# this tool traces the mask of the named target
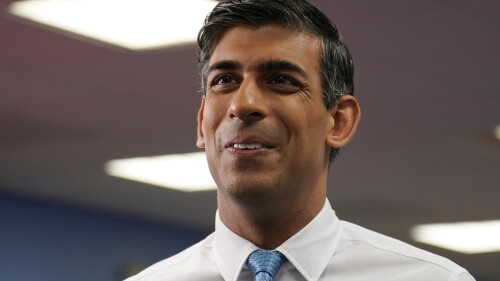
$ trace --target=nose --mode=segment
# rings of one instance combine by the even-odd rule
[[[263,92],[255,82],[251,81],[243,81],[238,90],[234,95],[231,102],[229,109],[229,116],[232,120],[236,118],[241,120],[246,123],[251,123],[260,120],[264,118],[268,115],[266,101],[265,96]]]

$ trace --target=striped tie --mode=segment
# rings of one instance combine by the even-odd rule
[[[253,272],[255,277],[255,281],[273,281],[278,271],[282,264],[286,261],[286,257],[278,251],[271,251],[259,249],[250,254],[246,263],[249,269]]]

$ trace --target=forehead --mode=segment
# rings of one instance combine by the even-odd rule
[[[279,26],[270,25],[256,28],[250,27],[235,27],[231,28],[225,32],[216,45],[209,61],[209,65],[219,61],[226,60],[236,61],[241,63],[248,68],[268,60],[278,60],[289,61],[307,70],[315,69],[319,69],[319,64],[321,53],[321,40],[319,37],[309,33],[300,31],[292,31]]]

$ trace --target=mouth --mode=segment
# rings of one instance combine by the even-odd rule
[[[233,143],[228,146],[227,147],[227,148],[231,148],[243,150],[247,150],[266,149],[270,149],[273,147],[260,143]]]
[[[259,137],[235,137],[229,142],[225,145],[225,149],[231,152],[239,154],[242,153],[257,153],[270,151],[271,149],[276,148],[270,142]]]

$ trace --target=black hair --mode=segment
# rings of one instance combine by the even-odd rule
[[[322,41],[322,51],[320,65],[320,72],[322,80],[322,96],[325,107],[330,111],[342,95],[353,95],[354,91],[353,76],[354,71],[352,59],[349,51],[342,41],[337,28],[324,13],[311,4],[304,0],[227,0],[219,3],[207,16],[198,36],[198,58],[202,82],[202,93],[206,91],[208,63],[217,43],[228,29],[238,26],[259,27],[269,25],[277,25],[293,31],[304,31],[319,37]],[[330,151],[330,163],[334,160],[338,153],[339,148],[332,147]]]

